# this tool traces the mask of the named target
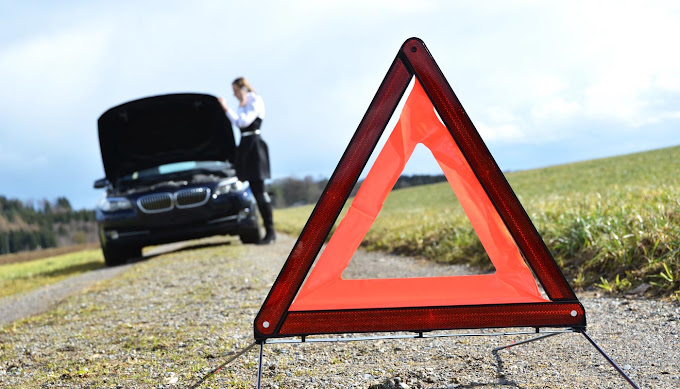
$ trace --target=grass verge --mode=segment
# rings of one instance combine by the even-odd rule
[[[24,251],[16,253],[0,255],[0,265],[12,263],[31,261],[33,260],[51,257],[90,249],[94,249],[100,247],[99,243],[95,242],[96,243],[90,243],[43,249],[38,250]]]
[[[0,298],[3,297],[27,292],[42,286],[53,283],[72,276],[88,271],[100,268],[105,266],[100,248],[81,251],[37,260],[0,265]]]

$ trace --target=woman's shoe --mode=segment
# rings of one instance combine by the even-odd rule
[[[260,245],[264,245],[271,244],[275,243],[276,237],[276,235],[274,231],[267,231],[266,235],[265,236],[258,244]]]

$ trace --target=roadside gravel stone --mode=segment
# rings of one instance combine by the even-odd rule
[[[244,246],[230,238],[197,241],[130,266],[121,274],[70,297],[46,313],[6,325],[0,329],[0,388],[167,388],[190,387],[232,355],[252,342],[252,321],[295,242],[292,238],[280,236],[276,244],[267,246]],[[580,334],[568,333],[492,353],[493,348],[528,338],[528,336],[466,336],[414,339],[264,345],[263,388],[281,388],[623,388],[628,385]],[[680,388],[680,304],[673,302],[640,299],[636,297],[610,298],[591,292],[578,292],[588,314],[588,334],[643,388]],[[359,251],[343,276],[349,278],[456,275],[472,273],[469,268],[434,264],[424,260]],[[202,388],[254,388],[259,347],[254,348],[204,382]],[[445,332],[460,335],[471,331]]]

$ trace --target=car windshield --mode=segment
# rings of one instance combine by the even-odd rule
[[[121,181],[130,181],[143,180],[143,179],[184,172],[192,172],[197,170],[218,171],[226,169],[230,167],[229,163],[221,161],[182,161],[184,162],[179,162],[161,165],[153,168],[141,170],[125,176],[121,178]]]

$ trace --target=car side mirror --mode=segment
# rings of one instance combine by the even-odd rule
[[[108,179],[104,178],[103,178],[96,180],[94,183],[94,188],[96,189],[100,189],[105,188],[109,186],[109,182]]]

